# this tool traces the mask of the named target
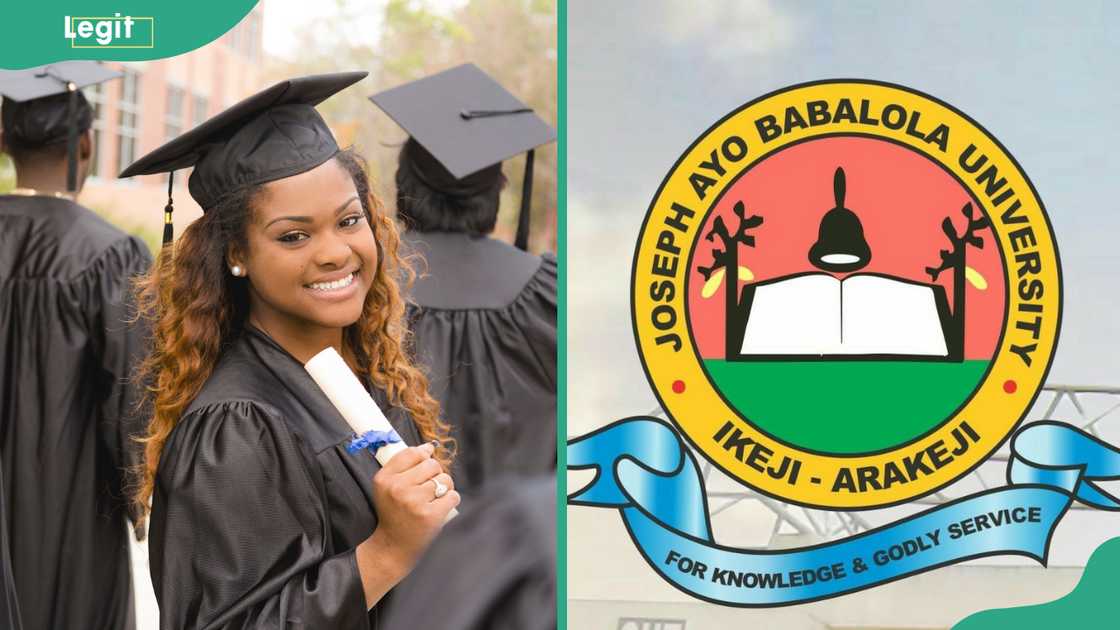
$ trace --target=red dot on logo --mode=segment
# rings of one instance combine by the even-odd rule
[[[1017,389],[1017,383],[1013,380],[1007,380],[1003,385],[1004,391],[1009,394],[1015,393]]]
[[[679,394],[685,392],[685,383],[681,380],[677,380],[673,382],[672,387],[673,392]]]

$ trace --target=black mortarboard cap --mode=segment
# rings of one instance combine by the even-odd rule
[[[36,148],[67,141],[68,164],[67,177],[67,189],[74,192],[77,187],[77,155],[78,137],[92,126],[93,110],[79,89],[122,76],[119,72],[92,61],[65,61],[23,70],[0,70],[0,93],[4,98],[2,122],[6,140],[9,144]]]
[[[424,151],[406,145],[405,150],[412,150],[413,162],[421,165],[422,173],[417,173],[419,179],[440,192],[453,192],[463,180],[520,153],[527,153],[516,245],[525,250],[528,239],[534,148],[556,140],[556,132],[528,107],[475,65],[468,63],[374,95],[369,98],[407,132]],[[423,167],[430,155],[446,172]]]
[[[120,177],[167,172],[194,166],[188,181],[190,194],[206,212],[226,195],[242,188],[292,176],[315,168],[336,155],[339,149],[330,129],[314,107],[323,101],[369,74],[360,71],[306,76],[280,82],[243,100],[137,160],[121,173]],[[169,180],[169,198],[165,213],[164,244],[171,242],[171,184]]]

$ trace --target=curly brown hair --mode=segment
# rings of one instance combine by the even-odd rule
[[[136,283],[140,318],[148,321],[152,331],[151,351],[139,368],[137,378],[146,385],[152,415],[143,438],[145,454],[134,499],[137,513],[146,517],[164,444],[179,421],[184,410],[203,388],[223,350],[240,334],[248,317],[248,293],[244,282],[236,282],[226,271],[227,248],[247,248],[246,227],[252,216],[252,202],[262,187],[247,187],[229,195],[185,229],[173,246],[164,246],[150,272]],[[439,403],[429,394],[427,376],[411,362],[408,349],[410,333],[405,322],[405,303],[398,284],[410,285],[415,276],[409,258],[399,252],[400,238],[396,225],[370,187],[365,161],[350,149],[333,157],[351,175],[378,247],[378,265],[359,320],[344,329],[344,343],[356,360],[359,371],[387,393],[390,403],[407,409],[424,439],[439,441],[436,457],[447,469],[453,456],[454,441],[449,438],[448,426],[439,419]]]

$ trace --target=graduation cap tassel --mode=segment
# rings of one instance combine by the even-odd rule
[[[527,252],[530,227],[533,171],[535,149],[530,149],[527,153],[524,173],[520,212],[515,241],[515,247]]]
[[[77,86],[72,82],[67,82],[68,97],[67,112],[68,125],[67,146],[68,163],[67,168],[67,190],[72,193],[77,191],[78,126],[77,117],[78,95]]]
[[[173,240],[173,219],[172,221],[173,205],[172,195],[173,189],[173,171],[168,172],[168,200],[164,210],[164,220],[165,220],[163,232],[162,243],[165,246],[171,244]]]
[[[401,153],[400,165],[411,169],[416,178],[439,194],[460,200],[488,191],[501,180],[501,163],[522,153],[526,153],[519,214],[513,244],[523,251],[529,250],[534,165],[535,153],[532,149],[554,141],[557,134],[534,111],[474,64],[467,63],[374,95],[369,98],[404,129],[410,137]],[[456,120],[451,113],[456,111],[460,120]]]

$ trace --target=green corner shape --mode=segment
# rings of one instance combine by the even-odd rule
[[[1120,610],[1116,608],[1117,580],[1120,575],[1120,536],[1105,542],[1093,552],[1077,585],[1070,593],[1054,601],[1042,604],[1010,608],[994,609],[975,613],[954,626],[952,630],[987,630],[1004,629],[1025,630],[1063,628],[1082,630],[1111,629],[1120,628]]]

